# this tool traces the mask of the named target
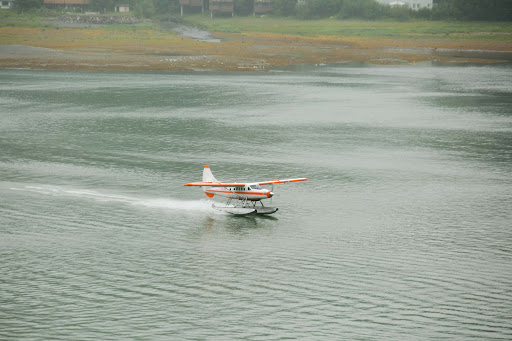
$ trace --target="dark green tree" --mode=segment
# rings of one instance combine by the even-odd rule
[[[436,20],[441,19],[470,20],[501,21],[512,21],[512,0],[436,0],[432,10],[432,19]]]
[[[431,10],[431,16],[432,20],[443,20],[456,19],[456,10],[453,3],[451,3],[447,1],[435,4]]]
[[[421,8],[417,11],[414,13],[414,17],[421,19],[430,20],[432,19],[432,10],[429,8],[424,7],[422,8]]]
[[[378,3],[374,0],[344,0],[341,9],[339,16],[341,18],[359,18],[371,20],[393,16],[390,6],[386,4],[382,4]],[[394,16],[398,16],[402,19],[405,12],[400,9],[396,9],[395,12],[398,13]]]
[[[253,8],[254,4],[253,0],[235,0],[234,2],[235,12],[236,14],[241,15],[248,15],[253,13]]]
[[[179,1],[177,0],[153,0],[154,4],[155,12],[159,14],[164,14],[168,13],[172,14],[176,14],[180,12],[180,8]]]
[[[298,4],[296,7],[296,16],[301,19],[315,19],[324,18],[337,15],[342,7],[343,0],[308,0],[304,3]]]
[[[136,17],[141,18],[150,18],[155,14],[155,10],[153,2],[153,0],[136,0],[134,6],[134,12]]]
[[[295,9],[297,2],[296,0],[274,0],[273,2],[272,9],[273,7],[272,12],[277,15],[282,16],[291,16],[295,14]]]
[[[512,1],[508,0],[454,0],[454,7],[457,9],[458,19],[467,20],[505,21],[509,21],[512,20]]]
[[[392,7],[386,6],[389,8],[385,8],[381,7],[381,17],[389,17],[395,20],[400,21],[406,21],[410,19],[411,17],[411,12],[416,12],[411,10],[406,6],[398,6]],[[424,14],[423,11],[422,14]]]
[[[36,8],[40,8],[42,5],[42,1],[40,0],[19,0],[15,1],[15,8],[19,14],[20,13],[21,13],[28,10]]]
[[[303,20],[307,19],[311,19],[311,13],[309,13],[309,10],[306,4],[304,3],[298,3],[295,8],[295,14],[296,18]]]
[[[90,0],[89,5],[92,10],[95,11],[102,13],[105,12],[111,12],[115,10],[115,1],[113,0]]]

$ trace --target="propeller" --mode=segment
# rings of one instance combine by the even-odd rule
[[[274,190],[274,185],[272,182],[271,189],[271,193],[273,193],[272,197],[269,199],[271,199],[270,201],[271,206],[273,202],[273,195],[275,195]]]

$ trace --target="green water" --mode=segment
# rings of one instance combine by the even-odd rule
[[[260,340],[368,340],[511,339],[512,275],[512,67],[443,66],[361,67],[346,65],[267,73],[103,73],[0,70],[0,340],[222,340],[227,339]],[[200,189],[182,186],[185,182],[200,181],[205,163],[222,180],[257,181],[308,176],[310,182],[276,185],[273,203],[280,211],[269,217],[236,217],[217,213]]]

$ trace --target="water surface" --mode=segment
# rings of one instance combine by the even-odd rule
[[[511,339],[512,283],[512,67],[446,66],[358,67],[348,65],[269,73],[127,73],[0,70],[0,338],[5,340],[218,339],[276,340],[281,339],[327,340]],[[203,164],[209,164],[217,179],[245,181],[309,176],[310,182],[280,185],[272,203],[281,209],[271,217],[234,217],[216,213],[200,189],[183,187],[183,183],[201,180]]]

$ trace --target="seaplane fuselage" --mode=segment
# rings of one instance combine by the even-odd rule
[[[212,197],[216,195],[233,199],[245,199],[253,201],[259,201],[259,200],[271,198],[275,194],[271,191],[263,188],[257,184],[246,184],[242,186],[232,186],[228,183],[223,184],[226,187],[203,187],[204,192],[207,196]]]

